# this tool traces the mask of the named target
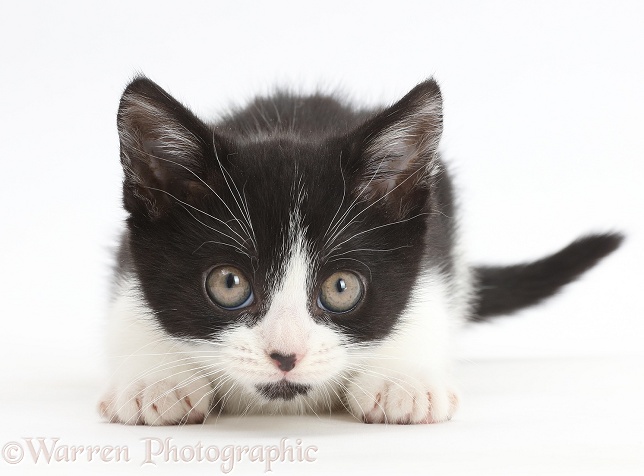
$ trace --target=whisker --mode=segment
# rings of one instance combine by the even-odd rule
[[[219,157],[216,147],[213,147],[215,155],[217,161],[227,186],[234,200],[242,215],[246,220],[247,224],[243,224],[244,229],[255,249],[257,252],[257,244],[254,238],[254,231],[252,232],[253,236],[251,238],[252,223],[251,225],[250,215],[247,208],[244,210],[241,205],[242,197],[240,192],[228,170],[225,169]],[[231,182],[235,189],[236,195],[231,186]],[[233,217],[235,216],[229,208],[230,213]],[[213,138],[213,144],[215,143]],[[230,178],[230,183],[228,179],[228,178]],[[242,225],[241,221],[239,225]]]
[[[149,155],[154,158],[158,160],[164,161],[175,165],[180,167],[187,171],[196,178],[214,194],[221,202],[226,208],[233,217],[235,217],[235,215],[218,193],[207,183],[197,174],[185,165],[175,161],[150,154],[140,149],[135,149],[142,153]],[[151,187],[148,188],[166,193],[176,200],[182,202],[172,195],[165,191],[160,189],[155,189]],[[238,237],[243,240],[243,238],[238,234],[229,226],[228,227],[233,233],[237,234]],[[206,213],[194,207],[192,207],[201,212]],[[213,218],[220,221],[218,218],[212,217]],[[190,205],[183,202],[186,205]],[[215,153],[216,155],[216,148]],[[213,142],[214,145],[214,139]]]
[[[342,222],[355,206],[358,200],[362,195],[366,191],[378,172],[381,166],[384,161],[385,157],[382,158],[380,162],[366,186],[361,189],[359,194],[355,198],[346,211],[343,213],[334,226],[331,232],[335,234],[327,240],[323,246],[327,247],[337,234],[336,231],[337,227],[341,226]],[[349,224],[353,221],[351,221],[347,224]],[[358,216],[356,215],[354,219]]]
[[[220,231],[205,224],[199,220],[186,209],[185,207],[188,207],[205,215],[219,222],[227,227],[231,232],[237,236],[240,240],[245,241],[243,237],[232,228],[227,222],[216,217],[186,202],[181,200],[169,192],[165,191],[165,190],[153,187],[146,187],[147,189],[158,191],[165,194],[169,196],[184,206],[184,208],[192,216],[203,225],[207,227],[212,230],[222,234],[240,245],[240,247],[244,248],[244,244],[240,242],[228,235]]]
[[[324,239],[328,235],[336,217],[340,211],[344,202],[346,194],[346,183],[342,166],[342,151],[340,154],[340,169],[343,185],[343,193],[342,197],[341,202],[330,222],[328,227],[323,237]]]
[[[354,235],[347,239],[334,246],[327,254],[323,259],[327,256],[332,252],[353,239],[357,237],[376,230],[395,225],[407,222],[419,217],[420,216],[427,215],[427,213],[420,213],[418,214],[403,220],[399,220],[394,222],[388,223],[355,233]]]
[[[358,217],[369,209],[374,206],[405,183],[408,180],[416,175],[420,171],[424,168],[418,168],[407,177],[377,200],[374,201],[362,210],[355,215],[346,225],[339,230],[335,232],[333,236],[331,237],[325,242],[324,247],[330,246],[355,220]],[[378,167],[374,173],[366,187],[362,189],[360,194],[368,188],[375,175],[378,171],[382,163],[382,160]]]

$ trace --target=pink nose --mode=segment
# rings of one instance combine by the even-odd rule
[[[293,354],[286,356],[279,353],[275,352],[270,354],[270,358],[273,360],[280,370],[287,372],[293,369],[295,366],[297,358],[295,354]]]

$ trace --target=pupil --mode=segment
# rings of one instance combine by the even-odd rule
[[[336,283],[336,288],[339,293],[342,293],[346,288],[346,284],[344,280],[345,279],[339,279]]]
[[[226,277],[226,281],[225,281],[227,288],[229,288],[230,289],[239,284],[239,278],[238,276],[231,273],[229,273]]]

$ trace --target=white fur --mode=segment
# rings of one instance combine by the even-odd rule
[[[210,405],[211,380],[189,355],[190,346],[167,335],[156,323],[154,315],[145,305],[139,290],[138,281],[133,277],[127,277],[120,283],[108,317],[107,344],[111,373],[109,386],[99,404],[99,412],[109,420],[130,424],[144,423],[151,425],[200,421],[207,415]]]
[[[453,257],[456,269],[450,272],[451,279],[439,269],[426,269],[416,282],[408,305],[388,337],[377,343],[354,345],[333,325],[317,321],[309,313],[316,277],[311,275],[317,264],[306,243],[299,210],[305,195],[298,180],[293,189],[295,205],[281,254],[283,267],[269,273],[273,283],[271,294],[264,297],[266,313],[254,326],[239,324],[210,339],[178,339],[167,334],[145,302],[135,275],[123,276],[109,314],[108,345],[112,373],[107,390],[98,407],[107,419],[124,423],[167,424],[203,421],[211,411],[279,413],[321,412],[343,405],[357,418],[374,423],[429,423],[450,419],[458,403],[450,379],[450,343],[453,330],[466,316],[470,291],[470,272],[459,255]],[[372,157],[365,173],[368,192],[384,198],[407,179],[417,180],[440,173],[436,151],[442,127],[441,99],[437,89],[417,95],[409,112],[371,139],[366,152]],[[143,139],[151,139],[161,151],[187,170],[202,148],[198,138],[169,116],[169,112],[132,93],[126,96],[120,118],[126,125],[120,129],[124,149],[145,153]],[[311,390],[290,400],[268,400],[257,388],[283,380],[311,386]],[[349,225],[345,223],[357,200],[328,228],[325,259],[333,258],[332,252],[348,241],[336,242]],[[235,193],[220,163],[225,181],[243,217],[241,221],[228,209],[254,245],[254,233],[246,203],[233,182]],[[296,355],[295,368],[282,372],[270,354]],[[166,158],[148,156],[149,168],[161,179],[162,165],[157,159],[175,162]],[[125,157],[125,170],[131,180],[137,180],[129,157]],[[241,247],[245,247],[233,237],[225,235]]]
[[[458,321],[447,298],[450,285],[435,271],[425,272],[413,292],[411,304],[390,337],[378,345],[352,347],[346,345],[343,336],[329,327],[313,322],[306,308],[306,287],[307,259],[301,248],[295,247],[287,265],[281,287],[276,292],[266,317],[255,327],[240,326],[227,332],[216,342],[187,342],[169,337],[155,322],[152,314],[142,303],[135,278],[126,279],[113,305],[109,330],[112,374],[110,385],[101,403],[101,412],[109,419],[126,423],[166,424],[184,421],[200,421],[210,412],[211,396],[218,410],[235,413],[298,413],[330,411],[344,403],[355,416],[368,422],[411,423],[444,421],[453,415],[457,402],[450,378],[450,337]],[[298,355],[298,362],[287,378],[294,382],[314,384],[311,393],[287,401],[266,399],[257,393],[255,386],[276,381],[285,377],[268,356],[273,351]],[[184,404],[187,395],[191,405]]]
[[[412,293],[411,304],[398,323],[391,337],[378,346],[365,349],[361,365],[364,371],[357,373],[349,385],[347,400],[352,413],[370,423],[414,423],[443,421],[452,417],[456,404],[456,395],[451,383],[450,368],[450,343],[454,328],[458,325],[459,317],[454,315],[448,298],[450,284],[435,270],[429,270],[419,279]]]
[[[283,278],[272,297],[268,311],[263,319],[254,327],[241,326],[228,331],[222,336],[221,357],[214,359],[201,359],[202,364],[222,368],[224,377],[218,391],[219,395],[229,394],[221,398],[226,411],[243,412],[299,413],[311,411],[315,412],[336,407],[339,401],[338,384],[329,383],[329,379],[337,379],[345,367],[345,355],[342,335],[323,325],[314,322],[307,309],[310,260],[303,246],[303,240],[299,238],[294,241],[284,269],[279,271]],[[299,396],[289,401],[268,400],[258,394],[256,386],[276,382],[284,379],[296,383],[314,385],[314,391],[306,396]],[[269,356],[273,351],[285,355],[296,354],[297,360],[295,368],[287,373],[280,370]]]
[[[423,272],[412,291],[410,303],[390,336],[377,344],[351,345],[337,329],[315,321],[308,312],[313,257],[308,253],[298,214],[293,214],[289,236],[294,237],[285,244],[284,269],[276,270],[277,282],[265,316],[254,326],[239,325],[210,340],[184,340],[171,337],[158,325],[153,314],[144,303],[137,279],[132,276],[126,277],[119,286],[109,317],[108,344],[112,374],[109,387],[100,403],[101,413],[108,419],[125,423],[165,424],[202,421],[212,410],[236,413],[300,413],[330,411],[342,405],[363,421],[377,423],[428,423],[448,420],[456,409],[457,399],[450,377],[450,345],[453,331],[463,319],[470,285],[469,272],[460,256],[456,260],[455,280],[449,281],[437,268]],[[258,392],[257,386],[282,380],[311,385],[312,389],[307,395],[299,395],[291,400],[268,400]],[[296,367],[288,372],[281,371],[269,356],[274,352],[297,355]]]

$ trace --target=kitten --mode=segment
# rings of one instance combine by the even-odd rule
[[[202,422],[211,412],[254,413],[317,413],[343,407],[361,420],[371,423],[432,423],[451,419],[459,400],[450,378],[450,337],[459,324],[511,312],[543,300],[619,246],[622,236],[613,234],[587,236],[539,262],[506,267],[471,267],[460,257],[450,178],[437,150],[442,131],[442,103],[439,88],[433,80],[424,81],[393,106],[380,111],[356,110],[331,97],[320,95],[301,97],[282,93],[261,99],[211,125],[202,121],[150,80],[140,76],[126,88],[117,113],[123,171],[123,204],[129,215],[118,257],[115,290],[108,323],[112,378],[99,407],[105,419],[130,424],[173,424]]]

